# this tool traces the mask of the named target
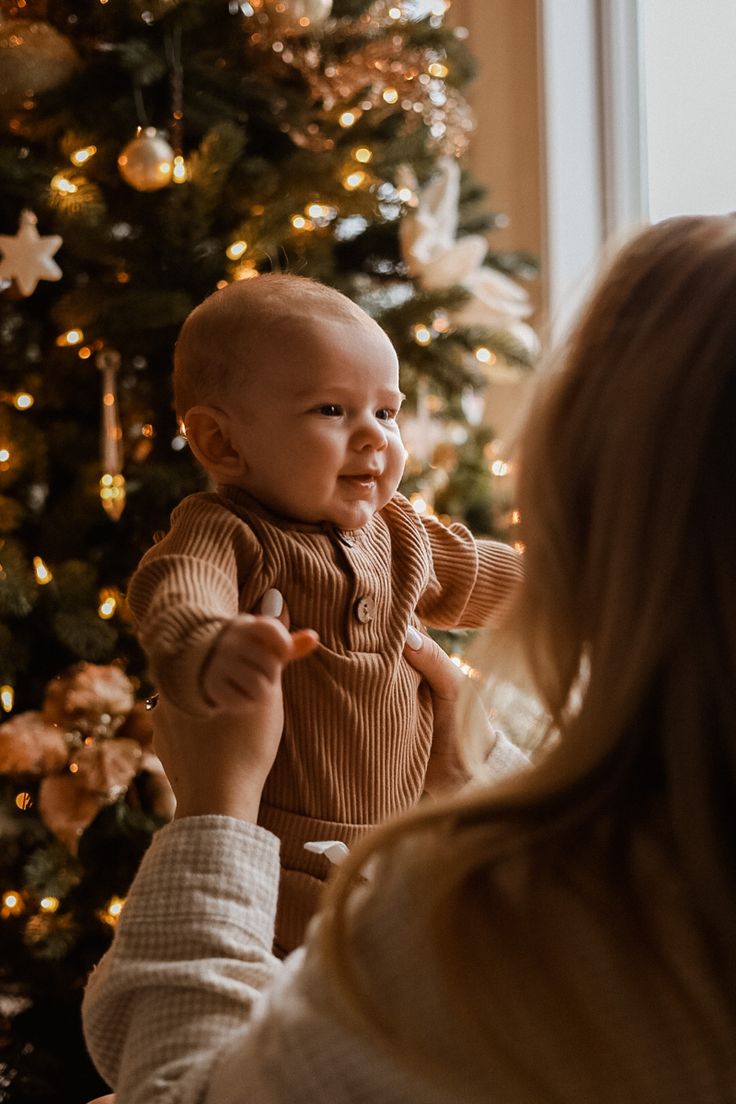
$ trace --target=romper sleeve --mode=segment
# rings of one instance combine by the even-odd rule
[[[238,614],[240,590],[245,579],[261,563],[262,551],[252,530],[214,494],[199,494],[188,497],[172,512],[170,531],[145,554],[130,582],[127,597],[136,622],[140,643],[147,655],[153,677],[157,683],[185,712],[200,713],[208,711],[201,689],[201,674],[214,641],[227,622]]]
[[[421,517],[420,521],[429,544],[431,559],[430,580],[417,606],[418,616],[432,627],[441,629],[478,628],[499,621],[522,580],[523,570],[521,556],[507,545],[496,541],[475,539],[466,527],[459,523],[446,526],[433,517]]]

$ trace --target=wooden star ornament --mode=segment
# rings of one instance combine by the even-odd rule
[[[33,293],[39,280],[57,281],[63,276],[61,270],[52,258],[64,241],[60,235],[40,236],[36,228],[37,218],[31,210],[25,210],[21,213],[18,231],[15,236],[0,235],[0,279],[14,279],[22,295],[27,297]]]

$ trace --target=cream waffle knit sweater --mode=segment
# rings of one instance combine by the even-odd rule
[[[145,555],[127,593],[156,682],[185,712],[208,712],[202,689],[202,670],[217,635],[232,616],[256,609],[267,589],[276,588],[284,595],[293,628],[314,628],[321,638],[317,651],[284,672],[285,728],[277,759],[265,788],[259,821],[281,839],[282,878],[276,944],[286,952],[302,942],[305,925],[317,907],[320,888],[330,869],[329,859],[303,850],[306,841],[339,840],[348,845],[386,817],[415,805],[422,793],[432,738],[430,694],[402,655],[407,626],[423,622],[438,628],[475,628],[490,622],[506,603],[521,575],[520,558],[507,546],[493,541],[476,541],[462,525],[444,526],[434,518],[421,518],[399,494],[361,530],[351,531],[285,519],[270,513],[238,487],[220,487],[217,492],[191,495],[172,514],[170,531]]]
[[[87,1044],[99,1071],[117,1093],[117,1104],[632,1104],[736,1104],[736,1027],[731,999],[709,958],[695,907],[667,847],[654,836],[636,838],[638,878],[626,899],[602,877],[597,895],[579,892],[573,851],[538,922],[554,955],[540,966],[524,892],[531,866],[523,853],[498,866],[489,863],[488,878],[506,909],[516,908],[521,922],[513,929],[489,909],[486,936],[477,954],[498,1028],[481,1041],[492,1076],[459,1059],[469,1022],[448,1004],[446,963],[426,906],[426,849],[411,840],[394,856],[381,890],[354,902],[350,962],[379,1019],[398,1026],[388,1046],[353,1015],[352,1004],[326,964],[316,937],[282,963],[270,955],[279,867],[277,839],[257,826],[221,816],[178,819],[157,833],[131,889],[112,946],[89,981],[83,1012]],[[406,1061],[407,1044],[420,1040],[423,1050],[460,1077],[461,1090],[445,1090],[434,1072]],[[650,916],[654,938],[634,951],[621,936],[621,918],[634,906]]]

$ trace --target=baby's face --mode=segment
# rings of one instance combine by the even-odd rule
[[[245,462],[246,471],[238,483],[263,505],[287,517],[310,522],[327,522],[346,530],[360,528],[391,499],[400,481],[406,456],[396,419],[402,399],[398,386],[398,362],[391,343],[377,325],[329,320],[308,323],[289,339],[282,338],[270,361],[266,353],[259,356],[259,366],[233,404],[237,417],[233,441]]]

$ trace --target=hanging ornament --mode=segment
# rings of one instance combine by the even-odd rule
[[[399,237],[402,258],[410,274],[425,291],[438,291],[455,285],[464,287],[469,293],[468,301],[452,314],[453,325],[499,331],[511,337],[529,361],[537,354],[539,346],[537,335],[524,319],[532,313],[532,307],[525,289],[507,276],[484,264],[489,244],[481,234],[458,235],[461,171],[456,158],[444,157],[438,160],[435,174],[419,193],[417,206],[405,215],[399,227]],[[485,361],[475,352],[480,364]]]
[[[125,479],[122,473],[122,433],[119,417],[117,385],[117,375],[120,365],[120,354],[115,349],[104,349],[96,356],[96,364],[102,375],[101,455],[101,476],[99,486],[100,497],[103,508],[110,518],[115,521],[119,520],[125,507],[126,495]]]
[[[184,184],[190,178],[183,152],[183,85],[184,73],[181,40],[182,36],[181,23],[167,33],[165,40],[165,48],[168,67],[171,95],[171,112],[170,133],[173,150],[172,177],[174,184]]]
[[[330,16],[332,8],[332,0],[256,0],[250,4],[255,12],[265,12],[273,29],[285,35],[298,35],[319,30]]]
[[[37,94],[57,88],[68,80],[79,66],[79,58],[72,44],[50,24],[38,21],[12,19],[0,24],[0,109],[13,110],[25,100]]]
[[[122,178],[136,190],[144,192],[158,190],[167,186],[172,178],[175,153],[164,137],[153,127],[139,127],[135,136],[124,148],[118,158],[118,165]]]
[[[19,290],[23,296],[31,296],[40,280],[56,281],[62,277],[61,268],[51,259],[61,246],[63,238],[59,235],[40,236],[36,228],[37,220],[35,214],[29,210],[23,210],[20,217],[18,233],[14,236],[0,235],[0,279],[14,279]]]

